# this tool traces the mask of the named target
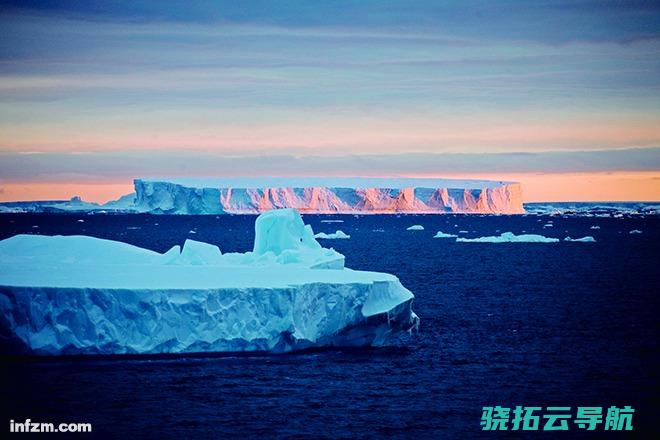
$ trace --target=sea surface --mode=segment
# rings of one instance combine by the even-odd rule
[[[90,422],[96,435],[123,438],[336,438],[494,438],[497,433],[480,431],[483,406],[617,406],[632,405],[634,432],[648,439],[660,433],[660,353],[658,349],[660,290],[660,217],[591,218],[550,216],[396,215],[308,215],[303,218],[317,232],[335,232],[338,228],[352,236],[347,240],[323,240],[322,244],[346,255],[346,267],[394,273],[415,295],[414,309],[421,319],[419,333],[380,349],[334,350],[284,355],[79,358],[2,358],[2,425],[28,418],[42,422]],[[163,252],[189,238],[218,245],[223,252],[252,250],[255,216],[204,216],[0,214],[0,239],[20,233],[51,234],[83,234],[118,240]],[[556,238],[594,236],[597,243],[464,243],[432,238],[437,230],[471,238],[504,232],[535,233]],[[572,422],[570,432],[550,436],[568,439],[580,433]],[[424,225],[424,231],[406,231],[413,224]],[[550,437],[538,432],[526,437]],[[602,424],[595,434],[601,438]]]

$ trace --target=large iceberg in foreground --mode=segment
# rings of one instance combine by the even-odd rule
[[[321,247],[295,209],[269,211],[257,218],[254,251],[242,254],[232,253],[224,254],[214,245],[187,240],[181,250],[178,245],[162,254],[123,243],[84,236],[54,236],[18,235],[0,242],[0,340],[2,353],[50,354],[101,354],[265,351],[280,352],[323,346],[358,346],[381,345],[393,336],[416,327],[419,321],[411,308],[413,296],[395,276],[382,273],[355,271],[344,268],[344,257],[335,251]]]

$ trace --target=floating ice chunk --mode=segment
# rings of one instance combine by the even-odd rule
[[[84,223],[84,219],[78,219],[77,222],[82,223]]]
[[[445,233],[441,231],[438,231],[433,238],[456,238],[457,236],[458,235],[447,233]]]
[[[196,234],[196,231],[195,230],[191,230],[187,233],[192,234]]]
[[[409,227],[406,229],[410,231],[424,230],[424,227],[421,225],[413,225]]]
[[[543,224],[543,228],[547,228],[555,226],[551,223],[553,222],[550,222],[546,223],[544,226]]]
[[[600,226],[594,225],[595,226],[591,226],[590,229],[595,230],[600,229]]]
[[[636,230],[632,230],[628,233],[631,234],[640,234],[644,233],[640,230],[634,229]]]
[[[324,232],[319,233],[314,236],[315,238],[324,239],[349,239],[350,235],[347,234],[340,230],[338,230],[334,233],[329,233],[331,234],[323,233]]]
[[[466,234],[470,231],[465,230],[461,230],[457,232],[460,234]]]
[[[321,223],[342,223],[345,221],[343,220],[327,219],[325,220],[321,220]]]
[[[564,238],[564,241],[571,242],[596,242],[596,240],[591,236],[584,236],[586,237],[578,238],[574,239],[569,236],[568,236]]]
[[[464,238],[460,237],[455,241],[460,242],[490,243],[509,243],[514,242],[537,243],[550,243],[559,242],[559,239],[547,237],[541,235],[531,234],[516,235],[511,232],[506,232],[498,236],[488,236],[476,238]]]

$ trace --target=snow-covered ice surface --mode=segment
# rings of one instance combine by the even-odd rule
[[[413,231],[424,230],[424,227],[421,225],[413,225],[407,228],[408,231]]]
[[[552,243],[559,242],[559,239],[547,237],[542,235],[532,234],[526,234],[516,235],[510,232],[505,232],[498,236],[487,236],[476,238],[464,238],[460,237],[455,240],[458,242],[491,243]]]
[[[568,236],[564,238],[564,241],[571,242],[596,242],[596,240],[591,236],[587,236],[580,238],[572,238],[569,236]]]
[[[315,238],[324,239],[349,239],[350,235],[347,234],[340,230],[338,230],[334,233],[324,233],[322,232],[314,235]]]
[[[343,255],[321,246],[295,210],[286,209],[267,212],[259,216],[255,224],[255,239],[253,252],[223,254],[216,246],[191,240],[162,254],[124,243],[85,236],[51,236],[19,235],[0,241],[0,341],[14,352],[36,354],[101,354],[266,351],[281,352],[321,346],[356,346],[381,345],[393,336],[416,327],[418,319],[411,308],[413,296],[395,276],[383,273],[355,271],[345,268]]]

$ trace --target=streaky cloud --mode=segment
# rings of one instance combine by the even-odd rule
[[[385,155],[362,155],[324,156],[281,154],[263,154],[225,155],[194,151],[166,151],[152,152],[128,151],[81,153],[37,153],[31,154],[7,152],[0,153],[0,181],[54,182],[59,181],[96,181],[104,179],[131,179],[136,177],[187,176],[252,176],[261,175],[284,176],[366,176],[455,175],[461,173],[562,173],[624,171],[660,171],[660,147],[651,148],[587,151],[558,151],[531,153],[440,154],[420,153]]]

